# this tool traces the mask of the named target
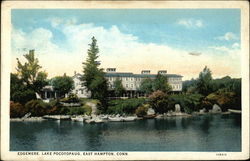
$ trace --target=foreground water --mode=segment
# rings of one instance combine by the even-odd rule
[[[62,121],[23,122],[10,122],[10,151],[241,151],[241,115],[219,115],[204,115],[189,117],[176,117],[164,119],[158,119],[138,120],[134,122],[111,122],[99,124],[87,124],[82,122]]]

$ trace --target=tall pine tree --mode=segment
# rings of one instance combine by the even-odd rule
[[[83,62],[83,75],[82,80],[84,81],[84,85],[88,88],[86,89],[91,92],[91,98],[100,100],[103,105],[106,103],[108,85],[107,87],[107,81],[105,78],[105,74],[103,70],[99,68],[100,64],[97,60],[99,56],[98,53],[99,53],[99,49],[97,45],[97,41],[94,36],[93,38],[92,36],[92,43],[88,45],[90,46],[90,47],[87,52],[87,58],[85,62]]]

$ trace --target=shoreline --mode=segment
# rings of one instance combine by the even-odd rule
[[[113,122],[112,120],[108,120],[108,118],[113,117],[122,118],[135,117],[135,119],[129,121],[134,121],[144,119],[162,119],[174,117],[191,117],[199,115],[217,114],[221,114],[223,115],[228,114],[232,114],[228,111],[226,112],[219,112],[215,113],[209,112],[203,113],[195,112],[191,114],[184,113],[178,112],[179,113],[174,112],[165,114],[158,114],[151,118],[134,116],[130,115],[124,116],[126,117],[120,117],[122,116],[117,117],[116,115],[103,115],[105,114],[99,115],[84,116],[82,115],[47,115],[39,117],[20,118],[10,118],[10,121],[13,122],[20,122],[24,121],[26,122],[30,122],[35,121],[33,122],[39,121],[58,120],[64,120],[82,122],[86,122],[86,119],[87,120],[92,120],[95,118],[100,118],[104,116],[108,117],[103,121],[106,122]],[[82,117],[89,117],[85,119],[80,121],[74,120],[74,118],[79,118]],[[116,121],[119,122],[125,122],[127,121],[121,120]],[[88,123],[90,123],[91,122],[87,122]]]

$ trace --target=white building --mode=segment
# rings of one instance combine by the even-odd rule
[[[83,81],[81,81],[81,79],[82,75],[78,73],[75,72],[74,76],[72,77],[74,82],[74,87],[72,91],[70,92],[75,94],[80,98],[89,98],[91,94],[91,93],[87,91],[86,87],[83,85]]]
[[[148,79],[146,78],[155,79],[157,75],[158,74],[150,74],[150,70],[144,70],[139,74],[135,74],[128,72],[129,73],[123,72],[116,72],[116,68],[107,68],[106,70],[106,74],[105,76],[108,81],[109,87],[109,91],[112,91],[114,88],[114,81],[119,78],[122,82],[122,84],[126,91],[123,95],[125,97],[131,97],[136,96],[141,97],[139,96],[144,96],[144,93],[139,92],[139,90],[138,90],[143,79]],[[182,77],[181,75],[173,74],[167,74],[167,70],[161,70],[157,72],[160,74],[166,75],[169,84],[172,88],[173,93],[174,92],[178,92],[182,91]],[[82,81],[81,80],[82,75],[80,74],[76,74],[73,76],[74,84],[74,88],[71,93],[75,93],[79,98],[85,98],[90,97],[90,92],[87,92],[87,90],[84,86]]]

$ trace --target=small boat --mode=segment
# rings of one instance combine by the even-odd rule
[[[159,114],[161,115],[158,115],[154,118],[159,119],[163,118],[163,115]]]
[[[123,121],[123,118],[117,117],[108,117],[109,121],[114,122],[118,122]]]
[[[84,121],[87,123],[94,123],[96,121],[93,119],[89,119]]]
[[[136,120],[137,117],[131,116],[129,117],[125,117],[124,116],[123,121],[128,122],[128,121],[132,121]]]
[[[75,117],[71,117],[71,120],[74,121],[78,121],[83,122],[84,120],[84,118],[79,116]]]
[[[154,114],[151,115],[146,115],[142,117],[148,119],[154,118],[157,116]]]
[[[230,113],[241,114],[241,110],[228,109],[228,110]]]
[[[93,121],[96,123],[103,123],[105,121],[99,118],[97,118]]]
[[[103,115],[105,116],[101,116],[99,117],[103,120],[107,120],[108,119],[108,115]]]

